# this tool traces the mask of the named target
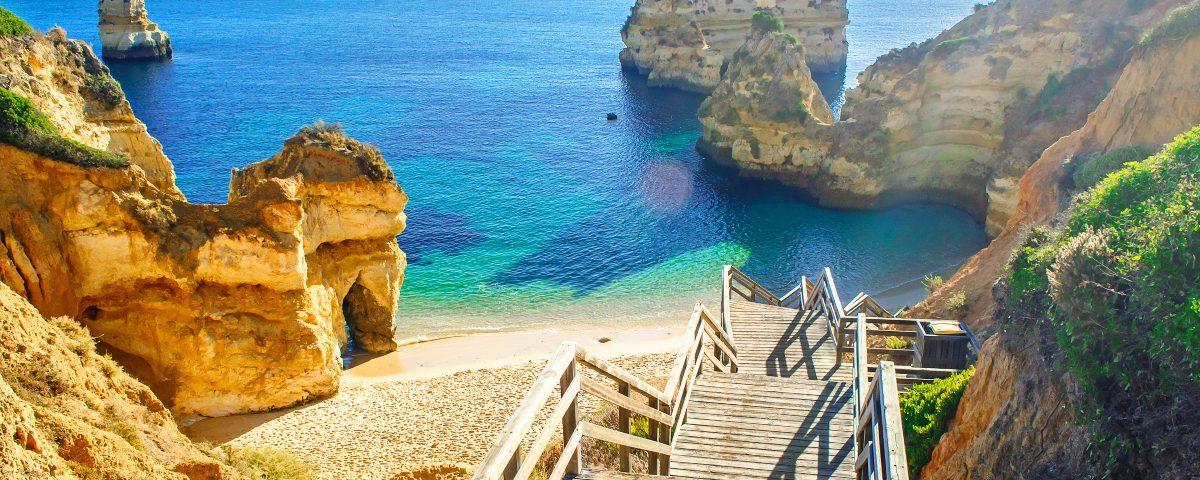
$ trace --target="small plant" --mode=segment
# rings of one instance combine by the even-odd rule
[[[885,348],[892,349],[908,349],[912,346],[913,342],[911,339],[902,338],[898,337],[892,337],[888,336],[890,337],[885,337]]]
[[[29,34],[32,30],[28,23],[5,8],[0,7],[0,36],[14,36]]]
[[[940,275],[932,274],[926,274],[923,278],[921,283],[927,292],[932,293],[939,289],[944,283],[944,279]]]
[[[312,467],[291,455],[278,449],[255,447],[240,447],[222,446],[221,450],[229,464],[251,480],[317,480]]]
[[[974,366],[954,375],[928,383],[915,385],[908,391],[900,395],[900,405],[910,478],[918,478],[920,471],[930,459],[932,452],[947,429],[949,422],[955,415],[958,405],[971,377],[974,373]]]
[[[791,104],[786,104],[782,107],[776,110],[772,117],[779,122],[791,122],[795,121],[800,123],[805,124],[811,115],[807,106],[801,97]]]
[[[104,426],[103,429],[112,433],[120,437],[137,450],[144,450],[145,446],[137,429],[129,424],[119,420],[113,420]]]
[[[752,15],[751,28],[752,33],[761,34],[765,34],[778,32],[782,32],[783,28],[782,21],[774,15],[768,11],[761,10]]]
[[[1194,1],[1189,4],[1177,8],[1167,15],[1159,25],[1149,30],[1140,41],[1140,45],[1149,45],[1164,40],[1176,38],[1185,38],[1200,32],[1200,2]]]
[[[90,76],[85,82],[83,88],[90,96],[110,108],[117,107],[125,99],[124,94],[119,84],[109,74],[96,74]]]
[[[598,343],[604,344],[612,341],[612,337],[601,337],[598,339]]]
[[[967,311],[967,300],[964,292],[956,292],[948,297],[945,302],[946,312],[953,317],[961,317],[965,315]]]
[[[1137,146],[1132,146],[1112,150],[1108,152],[1088,158],[1080,159],[1080,163],[1076,165],[1072,174],[1073,185],[1078,189],[1089,189],[1098,183],[1111,173],[1120,169],[1128,163],[1142,160],[1150,156],[1153,152],[1147,149]]]

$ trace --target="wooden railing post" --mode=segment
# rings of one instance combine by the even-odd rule
[[[618,445],[619,468],[621,472],[630,472],[630,450],[628,446],[622,445]],[[630,434],[630,411],[622,407],[618,406],[618,427],[620,432]],[[630,397],[630,390],[628,382],[620,382],[618,386],[618,393],[626,397]]]
[[[652,419],[648,419],[648,432],[651,439],[662,442],[659,422]],[[648,468],[647,473],[651,475],[658,475],[658,470],[659,455],[654,452],[648,452]],[[647,405],[656,410],[661,411],[660,402],[656,399],[650,398]]]
[[[882,463],[888,480],[908,480],[908,465],[904,441],[903,428],[898,396],[898,389],[894,363],[889,361],[880,361],[876,375],[878,386],[880,421],[885,433],[881,439],[880,451],[884,456]]]
[[[563,440],[564,444],[575,435],[575,431],[579,423],[578,416],[578,397],[570,403],[571,405],[563,416],[562,421]],[[561,394],[565,394],[577,375],[581,373],[578,370],[578,361],[573,359],[564,371],[560,381],[560,390]],[[565,473],[578,474],[581,468],[581,458],[580,449],[577,448],[573,451],[564,451],[562,455],[569,455],[573,458],[567,462]]]

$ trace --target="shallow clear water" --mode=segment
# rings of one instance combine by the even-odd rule
[[[618,68],[619,29],[633,0],[370,2],[260,0],[255,2],[154,0],[150,16],[173,36],[176,59],[164,64],[112,65],[134,108],[174,161],[181,189],[194,202],[224,202],[230,168],[271,156],[300,125],[320,119],[345,123],[348,133],[379,146],[411,198],[408,230],[398,239],[411,260],[398,312],[404,337],[433,336],[479,329],[679,321],[697,300],[716,303],[720,265],[733,262],[777,292],[787,291],[802,275],[833,267],[846,297],[860,291],[883,293],[893,307],[920,297],[912,283],[924,274],[952,268],[987,242],[981,227],[959,210],[934,205],[913,205],[880,212],[845,212],[817,208],[794,192],[766,183],[741,179],[705,163],[692,147],[700,132],[695,113],[702,97],[653,87]],[[849,75],[822,78],[828,96],[837,99],[845,81],[889,49],[934,35],[968,13],[974,1],[914,0],[891,2],[851,0]],[[9,0],[4,5],[42,29],[58,24],[96,46],[95,1]],[[619,114],[620,121],[606,122],[607,112]]]

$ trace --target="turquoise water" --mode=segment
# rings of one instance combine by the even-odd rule
[[[171,63],[111,65],[134,108],[174,161],[181,189],[194,202],[224,202],[230,168],[271,156],[300,125],[319,119],[344,123],[348,133],[379,146],[411,198],[408,229],[398,240],[410,258],[398,316],[405,337],[432,336],[482,329],[679,321],[698,299],[715,305],[721,264],[734,263],[775,291],[786,291],[803,275],[833,266],[847,298],[857,291],[882,292],[891,306],[914,302],[921,295],[911,287],[923,274],[951,269],[987,242],[981,227],[960,211],[935,205],[914,205],[881,212],[844,212],[817,208],[800,195],[770,184],[738,178],[703,161],[692,147],[700,132],[695,112],[703,97],[646,86],[643,80],[618,68],[619,29],[633,0],[373,2],[259,0],[255,2],[160,0],[150,2],[151,17],[173,36],[176,58]],[[888,49],[932,36],[969,13],[973,1],[915,0],[896,2],[852,0],[848,75],[823,78],[827,95],[836,100],[855,74]],[[17,0],[4,4],[39,29],[61,23],[71,36],[96,43],[95,1]],[[606,122],[607,112],[618,113],[620,121]]]

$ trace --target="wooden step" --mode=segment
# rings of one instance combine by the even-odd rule
[[[646,474],[616,472],[596,469],[584,469],[580,474],[567,474],[563,480],[649,480],[654,479],[661,480],[678,478],[670,476],[654,476]]]

